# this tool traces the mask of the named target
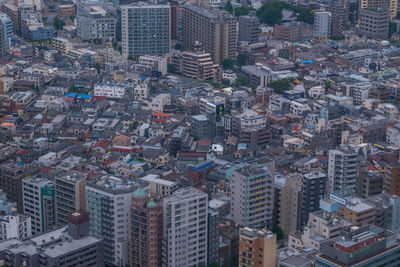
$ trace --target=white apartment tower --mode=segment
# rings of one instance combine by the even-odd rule
[[[356,185],[356,181],[358,169],[358,163],[357,152],[353,148],[348,145],[343,145],[338,148],[329,150],[328,176],[328,191],[333,192],[343,190],[350,190],[355,192]]]
[[[231,192],[231,218],[237,223],[242,226],[260,229],[272,227],[273,204],[274,198],[274,187],[273,185],[274,177],[268,169],[256,164],[247,164],[233,171],[230,178]]]
[[[162,266],[167,267],[195,267],[202,263],[207,263],[207,239],[208,205],[207,194],[192,187],[188,187],[177,191],[171,196],[164,198],[163,203],[163,222],[164,226],[163,231],[164,235],[163,240],[163,249]]]
[[[331,34],[331,17],[332,17],[330,12],[320,11],[322,12],[317,12],[315,13],[314,22],[314,36],[317,37],[321,37],[330,38]]]

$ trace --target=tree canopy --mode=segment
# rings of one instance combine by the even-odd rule
[[[235,16],[240,17],[238,16],[243,16],[248,15],[250,11],[254,11],[255,9],[251,7],[245,7],[247,8],[241,7],[236,7],[234,10],[234,12]]]
[[[233,69],[234,63],[234,61],[230,59],[224,59],[222,62],[222,67],[224,70]]]
[[[290,83],[294,80],[290,78],[285,78],[280,80],[279,80],[269,83],[268,82],[268,87],[274,89],[274,92],[280,94],[289,89],[290,85]]]

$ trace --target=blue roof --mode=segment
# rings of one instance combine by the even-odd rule
[[[304,60],[302,61],[300,62],[302,63],[313,63],[313,60]]]
[[[69,97],[73,97],[73,98],[78,94],[74,92],[68,92],[64,94],[64,96]]]
[[[91,95],[85,94],[79,94],[78,97],[80,99],[91,99]]]
[[[144,79],[145,81],[148,77],[144,75],[140,75],[140,79],[144,81]]]
[[[202,171],[208,168],[213,165],[214,162],[212,161],[207,161],[194,165],[192,165],[188,166],[188,169],[196,171]]]

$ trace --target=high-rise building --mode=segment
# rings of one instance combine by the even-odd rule
[[[1,11],[5,14],[11,19],[13,26],[13,30],[15,33],[19,29],[18,12],[18,7],[12,4],[3,4],[1,7]]]
[[[359,32],[361,35],[376,39],[387,39],[389,36],[389,24],[390,14],[388,9],[378,8],[374,9],[370,8],[365,8],[360,10],[360,27]]]
[[[4,56],[8,54],[9,50],[9,41],[7,37],[5,35],[5,26],[1,20],[0,21],[0,56]]]
[[[237,223],[242,226],[261,229],[272,227],[274,190],[273,185],[274,178],[269,170],[261,165],[255,164],[247,164],[232,171],[230,179],[232,200],[231,201],[231,218]]]
[[[302,226],[306,225],[309,219],[309,213],[316,211],[320,209],[320,201],[324,196],[326,191],[327,175],[321,171],[314,171],[303,175],[303,180],[301,206],[301,224]]]
[[[343,35],[344,23],[348,21],[349,19],[349,0],[333,0],[335,1],[330,1],[330,3],[327,7],[327,11],[331,13],[331,37],[333,38],[337,37],[341,37]]]
[[[358,7],[359,19],[361,16],[361,10],[370,8],[375,9],[380,8],[388,10],[390,14],[390,19],[396,18],[397,14],[398,4],[398,0],[362,0],[358,1],[359,6]]]
[[[277,220],[277,225],[279,225],[285,234],[289,234],[295,231],[300,229],[301,223],[301,188],[303,176],[297,173],[293,173],[277,179],[277,176],[275,176],[275,185],[281,187],[279,191],[278,196],[275,196],[275,200],[279,203],[278,209]]]
[[[200,45],[201,49],[206,52],[211,54],[213,60],[216,64],[220,64],[225,59],[235,59],[237,52],[238,30],[238,26],[237,19],[233,16],[227,13],[223,12],[219,14],[214,14],[209,11],[193,5],[188,4],[183,7],[182,20],[182,45],[184,50],[190,51],[194,51],[196,46]]]
[[[111,42],[115,40],[116,28],[116,19],[109,13],[99,6],[94,6],[85,12],[82,12],[82,14],[77,15],[76,19],[77,27],[77,35],[81,40],[90,41],[98,40],[98,39]]]
[[[242,41],[250,43],[256,43],[259,41],[260,27],[260,22],[259,18],[255,16],[254,11],[253,13],[245,16],[240,16],[238,20],[238,41]]]
[[[55,177],[54,184],[55,182],[56,220],[56,225],[66,225],[68,222],[68,214],[75,211],[80,210],[86,210],[86,200],[85,195],[86,179],[86,175],[82,173],[74,172],[70,172],[72,173],[63,174]]]
[[[33,235],[34,235],[51,230],[56,225],[55,216],[55,190],[54,183],[46,179],[38,178],[24,178],[22,187],[23,195],[23,213],[31,217],[32,225],[32,231]]]
[[[395,162],[387,165],[384,180],[384,190],[386,194],[400,196],[400,164],[399,162]]]
[[[220,238],[219,229],[219,223],[220,217],[218,211],[215,210],[209,207],[208,212],[208,238],[207,236],[208,243],[207,248],[208,246],[208,252],[207,259],[209,263],[212,262],[217,263],[220,261],[219,244],[219,236]]]
[[[0,20],[2,23],[4,31],[4,35],[8,42],[9,43],[11,38],[13,37],[13,22],[6,14],[2,13],[0,13]]]
[[[162,266],[168,267],[183,266],[197,266],[202,263],[206,264],[208,251],[207,241],[208,229],[208,213],[207,194],[197,189],[191,187],[187,187],[176,191],[173,195],[163,199],[163,237],[162,260]]]
[[[24,177],[28,174],[34,174],[35,169],[28,165],[22,166],[15,163],[5,163],[0,166],[0,187],[7,196],[8,200],[12,202],[17,202],[17,209],[19,213],[23,213],[23,202],[22,185],[22,181]]]
[[[150,199],[143,190],[139,188],[133,193],[132,198],[130,225],[130,258],[131,266],[139,267],[140,266],[161,266],[162,246],[163,229],[161,226],[163,223],[163,207],[158,203]]]
[[[244,267],[271,267],[276,265],[276,235],[264,229],[262,230],[254,229],[245,227],[240,229],[239,246],[239,266]]]
[[[358,163],[357,152],[351,147],[347,145],[343,145],[338,148],[329,150],[328,175],[328,188],[329,192],[339,191],[344,189],[353,190],[355,193],[356,186],[356,182],[358,170]]]
[[[182,75],[193,79],[204,80],[212,80],[217,77],[218,69],[218,64],[214,64],[211,57],[210,53],[196,52],[189,52],[187,51],[182,53],[181,60],[181,67],[180,65]]]
[[[331,33],[331,29],[332,15],[330,12],[315,12],[314,17],[314,36],[317,37],[321,37],[330,38]]]
[[[138,5],[129,5],[121,6],[122,42],[122,53],[125,57],[145,55],[164,55],[170,53],[171,33],[170,25],[171,19],[171,15],[170,6],[164,5],[149,5],[142,4]]]
[[[104,259],[107,264],[119,266],[126,266],[129,262],[129,240],[130,218],[129,219],[132,192],[135,190],[135,184],[129,182],[123,179],[111,176],[105,176],[92,180],[86,184],[86,211],[90,214],[89,226],[90,234],[104,240]]]

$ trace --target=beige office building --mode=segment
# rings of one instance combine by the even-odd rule
[[[211,13],[210,11],[188,4],[184,6],[182,16],[182,40],[183,50],[190,51],[195,51],[195,46],[200,45],[202,50],[211,54],[214,63],[219,64],[221,63],[223,59],[235,59],[237,54],[238,28],[238,23],[235,17],[225,12],[217,14]]]

